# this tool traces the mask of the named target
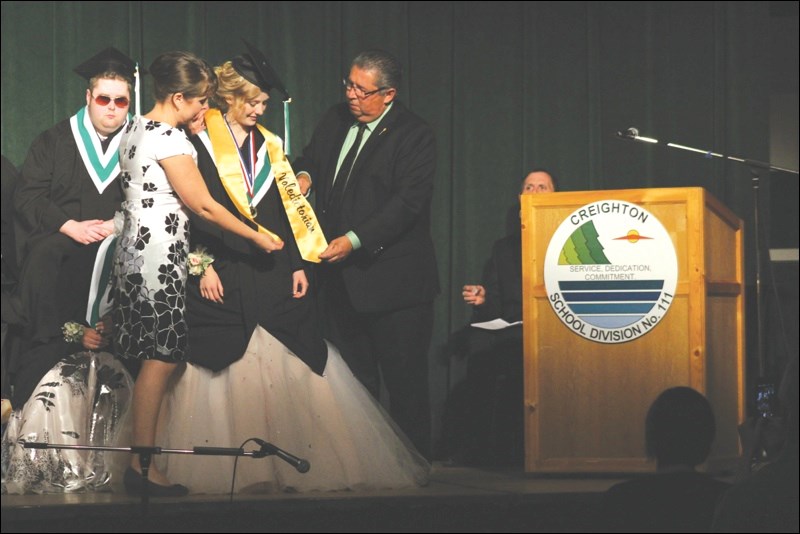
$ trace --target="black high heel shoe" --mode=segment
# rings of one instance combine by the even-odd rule
[[[188,495],[189,491],[187,487],[180,484],[174,484],[170,486],[164,486],[147,480],[147,492],[149,497],[182,497]],[[129,466],[124,475],[123,481],[127,494],[135,496],[141,496],[144,489],[144,481],[141,474],[138,473]]]

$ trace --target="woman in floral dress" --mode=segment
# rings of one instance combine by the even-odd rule
[[[266,253],[282,248],[283,243],[244,224],[211,197],[196,164],[196,152],[181,128],[208,110],[208,96],[215,91],[215,75],[206,62],[187,52],[168,52],[156,58],[149,70],[154,82],[155,106],[149,113],[132,121],[124,134],[120,147],[121,175],[125,200],[122,205],[124,223],[115,254],[115,347],[118,355],[143,361],[134,389],[133,406],[133,442],[135,446],[154,447],[157,417],[168,382],[178,363],[185,360],[187,333],[184,315],[184,304],[189,232],[187,208],[204,219],[251,241]],[[148,492],[154,496],[178,496],[187,494],[187,487],[172,483],[154,466],[149,469]],[[130,493],[142,493],[145,483],[138,475],[142,472],[139,455],[132,455],[131,467],[125,474],[125,485]]]

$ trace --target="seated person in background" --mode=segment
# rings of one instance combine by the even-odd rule
[[[113,215],[120,206],[122,195],[117,178],[119,174],[118,148],[122,132],[127,121],[135,64],[132,60],[114,48],[108,48],[75,68],[75,72],[86,79],[85,104],[74,116],[60,122],[37,137],[32,144],[21,170],[14,197],[17,259],[21,267],[18,287],[13,295],[3,295],[3,320],[25,326],[23,336],[34,345],[60,337],[64,319],[57,295],[64,293],[66,300],[83,300],[88,291],[90,272],[81,271],[65,286],[56,285],[57,275],[65,262],[75,255],[87,254],[91,265],[100,242],[113,232]]]
[[[479,322],[502,318],[509,322],[522,321],[521,260],[521,233],[519,217],[519,204],[514,211],[514,223],[509,230],[509,234],[494,243],[491,256],[487,262],[483,274],[482,285],[465,285],[462,289],[463,300],[474,307],[473,322]],[[555,180],[550,172],[540,169],[535,169],[529,173],[523,181],[520,194],[550,193],[556,191]]]
[[[617,484],[604,493],[596,519],[598,531],[606,532],[696,532],[710,530],[715,506],[719,498],[731,485],[694,470],[708,458],[715,433],[715,420],[710,404],[704,396],[689,387],[673,387],[662,392],[649,408],[645,424],[645,440],[647,456],[656,460],[656,473]]]
[[[454,396],[451,414],[459,421],[454,423],[455,433],[465,432],[463,436],[452,436],[458,450],[452,455],[455,462],[469,464],[506,464],[521,465],[523,460],[523,350],[521,325],[515,325],[491,332],[490,346],[469,356],[466,382]],[[509,216],[509,234],[494,243],[491,255],[485,266],[481,285],[464,285],[462,292],[465,303],[473,306],[473,323],[489,321],[500,318],[510,323],[522,321],[522,283],[520,209],[517,202]],[[551,173],[542,169],[534,169],[523,179],[520,194],[555,192],[556,186]],[[487,451],[493,451],[494,457],[487,456]],[[463,395],[463,401],[457,401]]]
[[[3,289],[3,321],[14,326],[8,331],[14,342],[11,356],[4,355],[12,384],[28,380],[19,375],[26,374],[34,380],[25,386],[26,391],[13,397],[24,402],[38,379],[65,354],[56,350],[55,358],[33,361],[49,351],[44,347],[60,341],[62,325],[75,315],[83,315],[91,277],[91,267],[101,241],[113,233],[113,215],[120,206],[122,195],[118,179],[119,167],[118,146],[128,115],[135,62],[114,48],[108,48],[76,67],[75,72],[87,80],[84,105],[73,115],[40,134],[32,143],[22,168],[13,198],[17,261],[20,267],[18,285]],[[72,275],[63,283],[65,271]]]
[[[87,326],[85,314],[78,314],[62,326],[63,336],[32,348],[28,355],[35,364],[26,368],[25,380],[15,387],[15,407],[2,438],[3,476],[3,491],[10,493],[40,493],[109,490],[112,482],[118,481],[128,460],[127,454],[67,449],[24,449],[23,442],[43,442],[53,444],[106,446],[126,445],[129,440],[128,409],[131,400],[133,381],[121,362],[108,352],[113,327],[107,314],[93,326]],[[91,293],[97,296],[97,305],[89,304],[94,319],[110,310],[106,290]],[[100,287],[103,272],[96,269],[92,286]],[[52,362],[46,370],[37,367],[44,362]]]

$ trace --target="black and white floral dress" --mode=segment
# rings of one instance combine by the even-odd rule
[[[120,145],[121,182],[125,198],[121,206],[124,218],[114,257],[115,297],[114,319],[116,351],[121,358],[154,359],[170,362],[186,360],[187,330],[184,316],[189,234],[189,223],[187,210],[172,188],[159,161],[178,155],[191,155],[196,162],[196,152],[184,132],[167,124],[138,116],[128,125]]]

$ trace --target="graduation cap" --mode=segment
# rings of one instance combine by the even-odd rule
[[[267,93],[274,88],[281,92],[285,96],[284,100],[289,100],[289,95],[283,84],[275,71],[268,62],[264,54],[247,41],[242,39],[248,50],[248,52],[232,59],[232,65],[237,72],[248,81],[252,83]]]
[[[284,95],[284,153],[289,156],[291,152],[290,131],[290,120],[289,105],[291,98],[277,74],[266,59],[263,53],[246,40],[242,39],[247,48],[248,52],[231,60],[234,69],[243,77],[266,93],[275,88]]]
[[[127,56],[115,48],[109,47],[74,68],[74,71],[88,81],[94,77],[108,72],[112,72],[121,75],[133,83],[136,67],[136,63]]]

